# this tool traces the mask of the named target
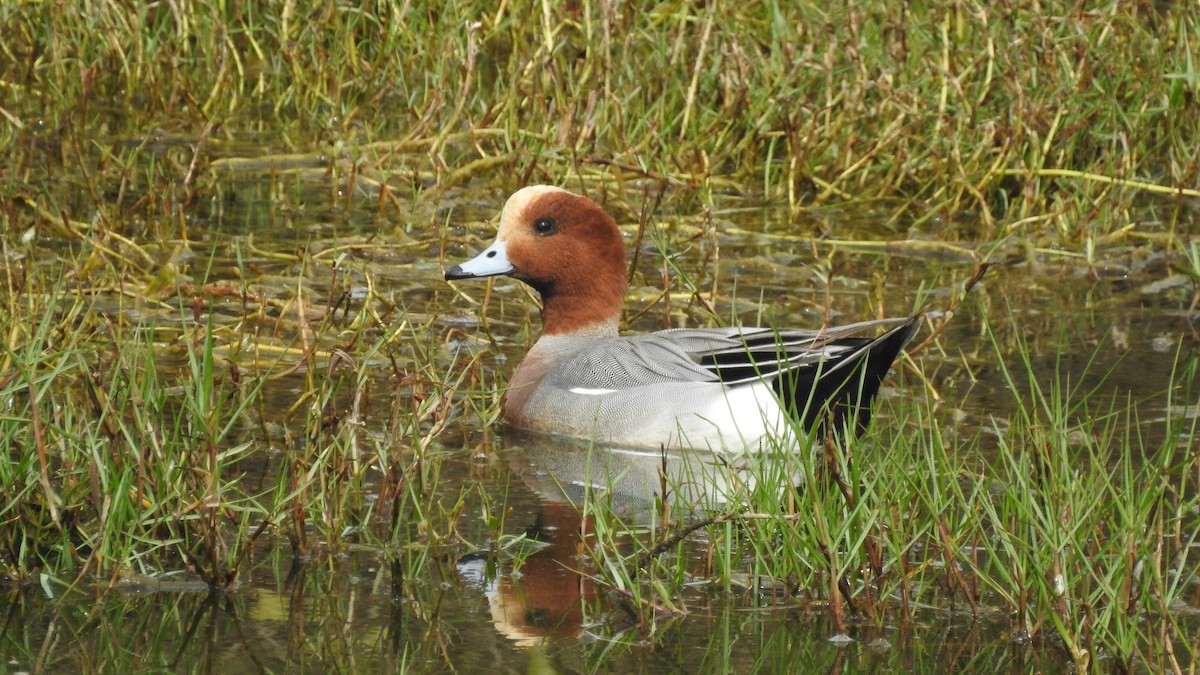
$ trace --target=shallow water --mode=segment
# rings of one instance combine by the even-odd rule
[[[436,441],[443,460],[439,489],[452,496],[467,486],[505,498],[504,532],[542,542],[516,574],[507,560],[487,555],[489,531],[483,514],[463,517],[460,535],[480,549],[437,557],[415,568],[393,563],[351,535],[333,560],[293,561],[285,538],[263,538],[234,590],[216,594],[187,577],[131,577],[106,594],[83,589],[49,601],[37,586],[0,592],[7,670],[92,671],[114,662],[143,668],[249,672],[311,670],[603,671],[646,672],[971,669],[1060,670],[1069,663],[1059,650],[1015,636],[1006,614],[973,617],[964,607],[931,609],[910,622],[853,623],[844,644],[825,604],[739,588],[711,589],[699,584],[677,602],[688,611],[663,617],[650,631],[637,627],[579,568],[581,516],[561,496],[580,501],[588,483],[610,489],[619,511],[653,520],[660,456],[634,453],[604,454],[604,464],[622,471],[594,476],[596,455],[567,443],[492,426],[464,407]],[[189,222],[190,248],[176,253],[194,276],[213,255],[207,279],[175,279],[179,283],[245,284],[257,295],[287,300],[303,287],[314,300],[307,311],[354,307],[375,293],[392,321],[436,332],[435,368],[453,369],[474,353],[483,382],[502,383],[534,336],[538,309],[517,282],[499,279],[492,287],[485,328],[476,303],[488,293],[485,283],[450,286],[442,280],[443,266],[470,258],[487,243],[505,194],[483,181],[443,194],[436,206],[401,200],[410,217],[379,213],[370,198],[340,198],[336,186],[307,178],[268,178],[259,166],[220,177]],[[627,311],[632,332],[707,320],[678,281],[685,274],[704,292],[718,288],[715,313],[727,321],[817,327],[825,316],[841,321],[909,313],[918,300],[929,302],[934,317],[975,268],[969,254],[988,247],[953,239],[971,226],[929,219],[912,227],[892,222],[890,205],[811,210],[789,217],[786,207],[731,195],[713,194],[710,214],[693,194],[670,194],[654,220],[668,227],[643,241]],[[1000,374],[987,326],[1003,353],[1014,354],[1018,339],[1029,345],[1038,370],[1064,372],[1115,397],[1137,400],[1149,446],[1164,415],[1196,415],[1195,407],[1169,409],[1162,393],[1173,365],[1200,352],[1195,323],[1184,314],[1194,290],[1174,281],[1166,257],[1133,245],[1106,249],[1093,264],[1011,243],[958,310],[939,343],[914,361],[942,399],[936,413],[967,430],[1003,428],[1015,395]],[[410,395],[392,375],[421,361],[401,337],[368,362],[374,400],[363,420],[368,435],[388,434],[388,399]],[[244,432],[266,452],[286,430],[304,370],[270,383],[265,393],[267,421]],[[151,306],[111,297],[98,307],[133,321],[176,328],[189,319],[172,306]],[[259,316],[261,344],[295,345],[295,324],[278,320],[299,308],[292,305]],[[905,243],[865,252],[831,248],[814,237]],[[670,308],[660,301],[664,261],[660,248],[678,257]],[[242,315],[243,301],[232,296],[214,302],[213,313],[232,322]],[[333,252],[304,261],[274,256],[299,250]],[[639,184],[607,189],[638,205]],[[883,399],[914,395],[903,387],[888,387]],[[271,476],[269,466],[246,466],[248,476]],[[621,224],[636,223],[636,213],[619,211]],[[1192,641],[1200,631],[1182,619]]]

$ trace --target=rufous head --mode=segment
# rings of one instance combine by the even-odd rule
[[[527,283],[539,293],[543,302],[544,333],[549,334],[588,332],[615,333],[626,288],[626,261],[624,243],[613,219],[592,200],[556,187],[539,185],[523,188],[512,195],[502,209],[496,241],[474,259],[447,269],[446,280],[508,275]]]

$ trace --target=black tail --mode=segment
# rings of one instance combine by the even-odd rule
[[[845,348],[820,361],[800,364],[779,374],[773,384],[786,411],[803,420],[804,430],[811,432],[820,424],[819,433],[843,429],[849,415],[855,415],[855,429],[857,434],[863,433],[870,422],[872,403],[892,364],[919,327],[921,315],[916,315],[877,338],[843,337],[829,343],[831,349]]]

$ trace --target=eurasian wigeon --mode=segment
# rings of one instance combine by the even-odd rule
[[[514,426],[628,447],[687,447],[714,450],[757,450],[810,431],[829,416],[839,428],[851,409],[860,432],[870,419],[870,405],[893,361],[918,328],[920,317],[871,321],[817,330],[760,328],[671,329],[638,336],[617,335],[626,287],[626,255],[623,239],[612,217],[592,200],[556,187],[530,186],[513,193],[502,210],[496,240],[476,258],[446,270],[447,281],[508,274],[537,290],[543,303],[543,332],[514,373],[501,403],[504,420]],[[885,325],[892,328],[877,338],[863,338],[856,335]]]

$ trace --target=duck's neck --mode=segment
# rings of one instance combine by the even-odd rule
[[[543,335],[585,335],[595,337],[613,337],[617,335],[625,287],[622,285],[619,293],[603,294],[595,291],[585,294],[563,295],[564,294],[543,295]]]

